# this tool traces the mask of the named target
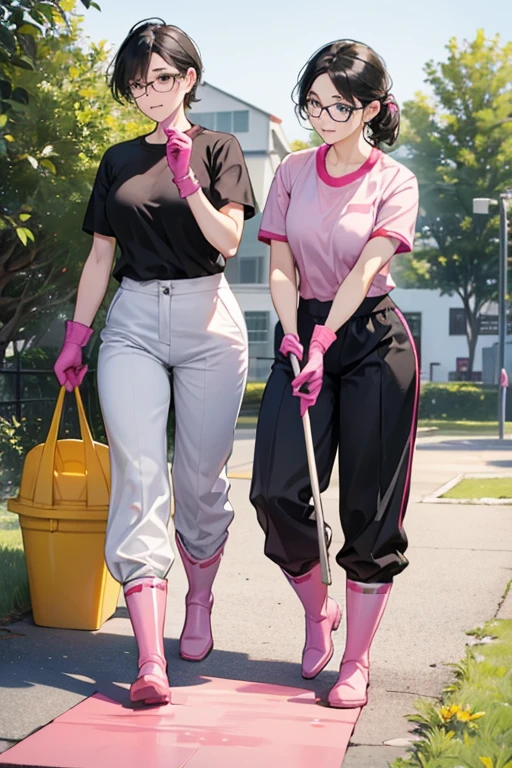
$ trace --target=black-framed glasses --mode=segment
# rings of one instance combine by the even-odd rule
[[[183,80],[186,76],[178,73],[163,73],[154,80],[145,84],[136,82],[129,85],[130,91],[133,97],[137,99],[146,94],[150,85],[156,92],[163,93],[171,91],[174,87],[177,80]]]
[[[349,105],[343,104],[339,102],[331,105],[322,107],[316,99],[306,99],[306,110],[309,116],[315,118],[319,118],[324,110],[325,110],[333,121],[343,123],[347,122],[355,111],[364,110],[366,107],[356,107]]]

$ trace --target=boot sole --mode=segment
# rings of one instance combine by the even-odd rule
[[[368,698],[367,694],[365,700],[360,700],[357,702],[342,702],[335,704],[331,703],[327,698],[327,706],[331,708],[342,709],[355,709],[362,708],[366,706],[368,702]],[[367,693],[370,685],[368,682],[366,689]]]
[[[323,663],[319,670],[313,675],[305,675],[301,673],[302,678],[306,680],[311,680],[316,678],[325,668],[328,664],[332,658],[334,654],[334,646],[332,645],[331,653],[327,659]],[[337,615],[332,627],[331,632],[331,636],[333,632],[337,631],[340,625],[342,617],[342,612],[338,604],[337,611]]]
[[[208,651],[203,655],[200,657],[194,657],[188,656],[182,652],[180,651],[180,655],[181,659],[194,663],[198,663],[204,660],[210,655],[213,650],[214,646],[212,644]]]
[[[133,690],[130,690],[130,699],[132,703],[137,703],[142,702],[145,704],[160,704],[164,705],[170,703],[171,696],[169,687],[166,691],[165,688],[165,684],[157,680],[153,681],[148,675],[148,679],[144,680],[144,685],[140,685]]]

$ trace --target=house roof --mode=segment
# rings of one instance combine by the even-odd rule
[[[247,106],[268,116],[271,121],[281,125],[282,120],[274,115],[250,103],[245,100],[238,97],[212,84],[207,81],[203,81],[202,85],[206,85],[209,87],[234,99]]]

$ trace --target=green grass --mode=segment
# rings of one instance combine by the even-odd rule
[[[507,499],[512,499],[512,478],[470,478],[464,479],[450,490],[443,494],[443,498],[460,499],[480,499],[484,498]]]
[[[498,422],[448,421],[421,419],[417,425],[423,428],[434,427],[439,435],[447,434],[455,436],[481,436],[498,437]],[[254,428],[257,423],[257,416],[249,416],[240,415],[237,426],[240,428]],[[512,435],[512,422],[505,423],[505,434]]]
[[[512,620],[492,620],[483,627],[470,633],[480,638],[493,637],[492,643],[467,648],[465,659],[454,665],[454,680],[446,688],[440,701],[421,700],[416,703],[416,713],[408,716],[408,720],[415,725],[414,731],[421,739],[408,748],[408,758],[400,758],[389,764],[391,768],[512,768],[512,637]]]
[[[422,419],[418,421],[420,427],[435,427],[441,433],[453,435],[468,435],[487,436],[498,437],[498,421],[477,421],[461,420],[457,421],[449,420],[434,420]],[[505,422],[505,434],[512,434],[512,422]]]
[[[3,502],[0,507],[0,623],[14,619],[30,610],[30,598],[24,551],[23,550],[22,537],[17,516],[10,513],[6,510],[6,506]]]

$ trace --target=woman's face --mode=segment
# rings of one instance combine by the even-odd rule
[[[327,144],[333,144],[348,138],[356,132],[361,132],[365,122],[369,122],[378,113],[380,106],[379,102],[374,102],[363,109],[361,103],[355,98],[355,106],[347,101],[337,90],[328,74],[324,73],[316,78],[307,94],[306,105],[308,116],[312,126]],[[329,106],[329,110],[321,108]]]
[[[157,122],[162,122],[180,107],[184,100],[185,96],[192,88],[197,78],[195,70],[191,67],[186,75],[182,75],[175,66],[168,63],[156,53],[152,53],[148,68],[147,81],[140,76],[129,82],[130,91],[139,109],[148,117]]]

